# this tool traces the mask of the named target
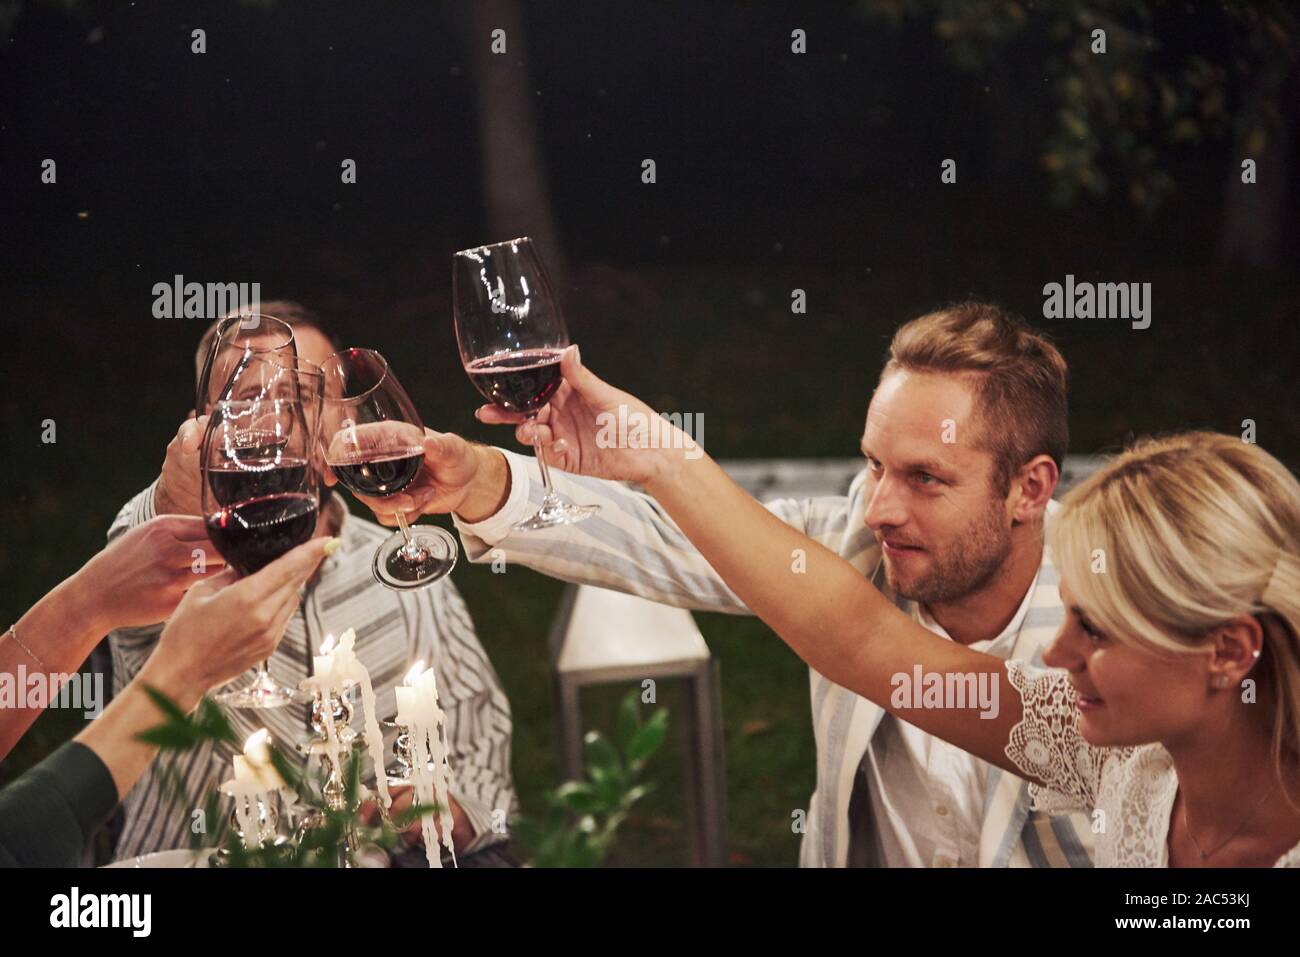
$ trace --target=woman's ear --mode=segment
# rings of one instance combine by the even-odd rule
[[[1260,622],[1253,616],[1240,616],[1218,627],[1210,636],[1212,651],[1209,664],[1209,676],[1211,687],[1221,689],[1239,685],[1255,666],[1262,652],[1264,635]]]

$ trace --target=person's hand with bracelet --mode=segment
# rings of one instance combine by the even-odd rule
[[[87,561],[78,571],[55,587],[0,636],[0,674],[9,674],[17,687],[22,674],[66,675],[77,672],[101,637],[116,628],[153,624],[167,619],[189,588],[224,569],[224,561],[210,545],[203,520],[195,516],[166,515],[157,517],[125,533]],[[43,709],[16,707],[0,709],[0,759],[5,756]]]
[[[338,547],[338,540],[317,538],[300,546],[253,575],[239,580],[232,569],[193,583],[175,609],[147,663],[104,712],[83,731],[0,792],[0,865],[41,866],[74,866],[87,839],[128,792],[156,754],[156,747],[137,740],[138,734],[162,722],[164,716],[145,690],[152,687],[189,712],[208,689],[240,675],[272,653],[299,601],[298,590],[315,571],[323,557]],[[146,612],[115,601],[104,603],[115,613],[135,617]]]

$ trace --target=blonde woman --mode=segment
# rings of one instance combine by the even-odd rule
[[[689,444],[634,434],[603,442],[601,427],[624,406],[623,422],[654,411],[590,373],[571,346],[563,358],[564,384],[536,423],[558,469],[639,483],[658,500],[734,591],[814,669],[911,723],[1033,783],[1041,807],[1089,811],[1099,832],[1096,859],[1099,866],[1300,866],[1300,484],[1278,461],[1254,445],[1202,432],[1139,443],[1071,492],[1047,533],[1060,573],[1067,620],[1045,656],[1043,672],[991,657],[930,633],[905,616],[847,563],[777,519],[735,485],[707,455],[684,455]],[[533,426],[491,405],[478,410],[482,421],[519,423],[518,437],[531,443]],[[871,475],[877,486],[919,479],[881,469]],[[943,459],[939,417],[934,443],[917,454]],[[924,562],[926,555],[903,555],[900,560]]]

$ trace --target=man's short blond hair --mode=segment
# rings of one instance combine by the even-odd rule
[[[997,306],[981,302],[963,302],[913,319],[898,329],[891,343],[885,373],[897,369],[968,376],[974,388],[978,431],[973,441],[994,456],[994,488],[1005,496],[1012,476],[1034,457],[1046,453],[1061,469],[1068,447],[1068,366],[1052,342]]]

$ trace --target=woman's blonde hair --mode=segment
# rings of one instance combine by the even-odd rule
[[[1063,499],[1064,508],[1048,528],[1053,557],[1075,599],[1104,634],[1162,653],[1197,652],[1207,648],[1208,632],[1238,616],[1257,616],[1265,633],[1263,652],[1252,673],[1261,702],[1271,700],[1273,755],[1280,772],[1284,758],[1294,761],[1300,750],[1300,481],[1281,463],[1259,447],[1235,437],[1205,432],[1193,432],[1139,441],[1069,492]]]

